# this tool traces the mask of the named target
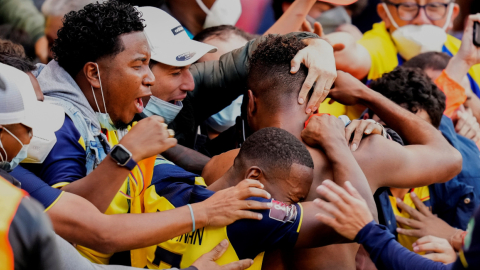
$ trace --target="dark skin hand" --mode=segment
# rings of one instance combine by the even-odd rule
[[[410,215],[411,219],[403,218],[405,217],[395,216],[398,223],[411,227],[412,229],[397,228],[397,233],[420,238],[430,235],[448,240],[455,249],[456,250],[460,250],[462,246],[461,230],[456,229],[447,224],[447,223],[430,212],[430,211],[414,192],[411,193],[411,198],[415,205],[416,209],[413,208],[407,205],[401,200],[397,199],[397,206]]]

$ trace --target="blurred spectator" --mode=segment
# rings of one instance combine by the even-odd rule
[[[7,40],[24,47],[21,49],[25,51],[23,53],[24,57],[25,55],[32,59],[36,58],[34,46],[31,44],[29,35],[23,30],[15,28],[11,25],[7,24],[3,24],[5,25],[0,25],[0,39]]]
[[[34,46],[36,55],[40,60],[40,61],[45,63],[47,60],[47,42],[43,31],[44,19],[31,0],[0,0],[0,24],[11,24],[13,28],[20,29],[26,32],[30,36],[29,42],[30,46]]]
[[[179,21],[182,25],[190,38],[192,38],[205,28],[222,25],[235,25],[237,22],[242,12],[241,4],[240,0],[166,0],[166,3],[160,7]]]
[[[351,24],[352,20],[352,16],[360,14],[369,2],[366,0],[361,0],[347,6],[337,5],[322,1],[317,1],[310,10],[307,16],[307,20],[313,25],[317,20],[322,25],[324,34],[328,34],[337,31],[345,31],[350,33],[359,39],[361,38],[362,34],[358,29]],[[272,6],[275,13],[275,18],[278,20],[283,13],[287,10],[294,1],[295,0],[273,0]],[[305,0],[296,0],[300,2]]]
[[[98,2],[101,3],[105,2],[107,0],[46,0],[43,4],[41,10],[45,18],[45,27],[44,31],[48,42],[48,62],[54,58],[51,49],[53,45],[54,40],[57,39],[57,32],[63,25],[62,18],[63,20],[64,15],[71,11],[77,11],[83,8],[85,5]]]

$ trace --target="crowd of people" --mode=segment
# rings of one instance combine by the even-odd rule
[[[226,270],[241,269],[341,269],[351,270],[480,269],[480,12],[479,1],[429,0],[0,0],[0,269],[120,269]]]

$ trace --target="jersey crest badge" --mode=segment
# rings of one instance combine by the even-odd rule
[[[288,205],[282,202],[272,199],[272,207],[270,210],[269,217],[272,219],[282,222],[295,222],[295,221],[297,217],[297,209],[295,205]]]

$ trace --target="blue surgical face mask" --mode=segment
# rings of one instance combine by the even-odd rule
[[[0,163],[0,169],[2,169],[8,172],[11,172],[14,168],[18,166],[18,164],[26,158],[28,154],[28,145],[24,145],[16,136],[7,129],[4,127],[2,128],[6,131],[13,137],[22,145],[22,149],[20,151],[12,160],[12,161],[8,162],[8,156],[6,151],[3,146],[3,145],[0,139],[0,147],[3,151],[5,154],[5,159],[1,153],[0,155],[1,160]]]
[[[95,93],[92,85],[91,87],[93,95],[97,108],[98,112],[95,113],[98,121],[99,121],[101,128],[110,131],[116,131],[117,129],[113,123],[107,111],[107,109],[103,92],[103,89],[100,74],[99,67],[97,63],[94,63],[97,67],[99,79],[102,98],[103,104],[105,109],[105,113],[101,113],[97,102]]]
[[[157,115],[163,117],[166,124],[171,123],[176,117],[183,107],[183,103],[180,101],[178,101],[174,104],[165,101],[153,96],[151,96],[149,101],[143,112],[148,116]]]
[[[338,27],[344,24],[351,24],[351,18],[343,6],[338,6],[324,12],[319,16],[317,18],[313,18],[307,15],[307,19],[312,25],[317,21],[322,25],[323,33],[328,34],[333,33]]]
[[[205,121],[206,124],[214,130],[219,133],[223,132],[232,126],[235,125],[237,116],[241,116],[241,107],[243,100],[243,95],[241,95],[228,106],[218,113],[212,116]]]

